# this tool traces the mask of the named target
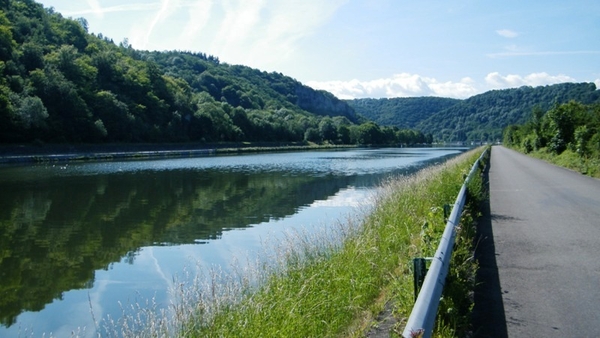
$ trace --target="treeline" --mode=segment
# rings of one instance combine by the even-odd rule
[[[361,117],[345,102],[324,91],[316,91],[283,74],[262,72],[248,67],[223,64],[216,56],[184,51],[160,52],[137,51],[125,40],[117,45],[109,38],[88,33],[86,20],[67,18],[31,0],[0,0],[0,143],[94,143],[229,142],[251,141],[270,142],[324,142],[338,144],[411,144],[428,142],[431,138],[420,132],[397,127],[382,127]]]
[[[453,142],[487,141],[494,142],[502,140],[502,130],[509,125],[525,123],[534,107],[544,110],[551,109],[554,105],[566,103],[572,100],[586,104],[600,103],[600,94],[594,83],[564,83],[549,86],[531,87],[526,86],[519,88],[489,91],[463,100],[457,100],[428,97],[419,98],[371,99],[361,99],[348,101],[356,110],[379,124],[420,129],[427,134],[432,134],[435,140]]]
[[[588,104],[600,101],[600,92],[597,91],[594,83],[564,83],[547,86],[532,87],[526,86],[512,89],[494,90],[469,98],[452,107],[430,117],[419,124],[419,128],[437,135],[440,139],[454,141],[490,141],[495,142],[502,139],[502,131],[507,125],[526,123],[532,110],[536,107],[546,110],[557,104],[567,103],[572,100]]]
[[[546,151],[554,155],[559,155],[566,151],[570,151],[577,154],[582,158],[591,158],[600,159],[600,104],[586,105],[572,101],[566,104],[556,105],[546,112],[539,108],[534,109],[528,121],[521,125],[511,125],[504,130],[503,141],[506,145],[519,148],[526,153],[534,151]]]

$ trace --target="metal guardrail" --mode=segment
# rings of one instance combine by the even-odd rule
[[[431,336],[438,307],[448,271],[456,234],[455,228],[459,222],[466,199],[466,192],[468,184],[477,170],[477,168],[488,150],[487,148],[474,164],[470,172],[464,182],[458,195],[451,213],[449,217],[439,245],[433,258],[414,306],[402,335],[406,338],[417,337],[422,337],[427,338]]]

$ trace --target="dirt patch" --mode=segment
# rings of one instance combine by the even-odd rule
[[[385,306],[383,311],[377,316],[376,321],[377,323],[367,332],[366,337],[369,338],[380,338],[399,337],[401,334],[401,321],[394,316],[394,307],[392,302],[387,302]]]

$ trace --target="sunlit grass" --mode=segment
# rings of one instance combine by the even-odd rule
[[[583,157],[569,149],[563,151],[560,155],[556,155],[550,152],[545,148],[539,150],[533,151],[527,154],[529,155],[546,161],[562,167],[577,171],[585,175],[597,178],[600,178],[600,159],[592,157]]]

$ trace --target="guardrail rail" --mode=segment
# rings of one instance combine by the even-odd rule
[[[440,299],[448,272],[456,234],[456,227],[459,223],[466,199],[467,186],[486,154],[490,150],[486,149],[474,163],[457,197],[451,213],[448,219],[439,245],[434,256],[419,293],[402,335],[406,338],[419,337],[427,338],[431,336]]]

